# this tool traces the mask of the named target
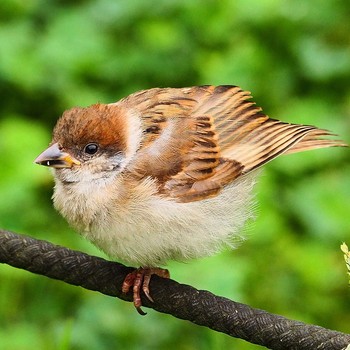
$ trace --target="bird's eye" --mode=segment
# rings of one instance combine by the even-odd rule
[[[91,155],[95,154],[98,150],[98,145],[95,143],[90,143],[86,145],[84,149],[84,152],[90,155]]]

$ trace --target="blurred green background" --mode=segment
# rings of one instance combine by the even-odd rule
[[[212,1],[172,0],[145,1],[139,0],[52,1],[48,0],[2,0],[0,4],[0,158],[0,227],[100,256],[105,256],[76,234],[52,208],[50,197],[53,183],[49,170],[33,164],[33,160],[48,144],[52,127],[64,110],[76,105],[84,106],[99,102],[113,102],[134,91],[159,86],[181,87],[202,84],[233,84],[252,91],[255,101],[272,117],[286,121],[316,125],[337,132],[345,141],[350,142],[350,4],[348,0],[319,1],[233,0]],[[257,221],[247,227],[248,240],[236,251],[227,251],[214,257],[183,263],[169,263],[173,279],[244,303],[292,318],[345,332],[350,332],[350,295],[344,262],[339,247],[342,241],[350,242],[350,154],[348,149],[327,149],[282,157],[265,167],[257,187]],[[255,349],[259,347],[150,310],[146,317],[139,317],[131,304],[3,265],[0,269],[0,349],[22,350],[111,349]]]

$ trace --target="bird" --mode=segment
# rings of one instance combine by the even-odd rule
[[[122,293],[132,292],[134,306],[141,315],[145,314],[141,308],[141,291],[153,303],[149,285],[152,275],[170,278],[169,271],[161,267],[170,260],[183,261],[213,255],[226,247],[235,248],[243,238],[243,228],[246,222],[254,218],[254,186],[257,181],[260,167],[280,155],[321,148],[347,145],[342,141],[328,138],[335,135],[328,131],[314,126],[288,123],[273,119],[262,112],[252,99],[251,93],[233,85],[206,85],[181,88],[153,88],[136,92],[114,103],[97,103],[87,107],[74,107],[64,112],[54,128],[51,144],[34,161],[38,164],[52,168],[55,182],[53,197],[54,206],[60,212],[70,225],[110,257],[135,266],[134,270],[127,275],[122,286]]]

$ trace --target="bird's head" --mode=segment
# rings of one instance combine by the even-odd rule
[[[130,128],[124,110],[115,105],[113,106],[102,104],[96,104],[86,108],[76,107],[66,111],[58,121],[54,129],[53,136],[50,146],[35,159],[35,163],[53,168],[57,179],[65,183],[84,181],[91,181],[102,178],[107,179],[122,171],[131,159],[136,151],[138,146],[130,143],[128,136]],[[138,142],[134,137],[133,143]]]

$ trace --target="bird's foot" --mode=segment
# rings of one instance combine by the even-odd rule
[[[141,308],[142,305],[140,293],[141,289],[149,300],[153,302],[151,295],[150,297],[149,285],[151,277],[154,274],[164,278],[170,278],[169,272],[167,269],[155,268],[145,268],[139,267],[141,268],[136,269],[128,274],[125,278],[122,287],[122,292],[127,294],[132,286],[133,293],[133,303],[138,313],[142,315],[147,315]]]

